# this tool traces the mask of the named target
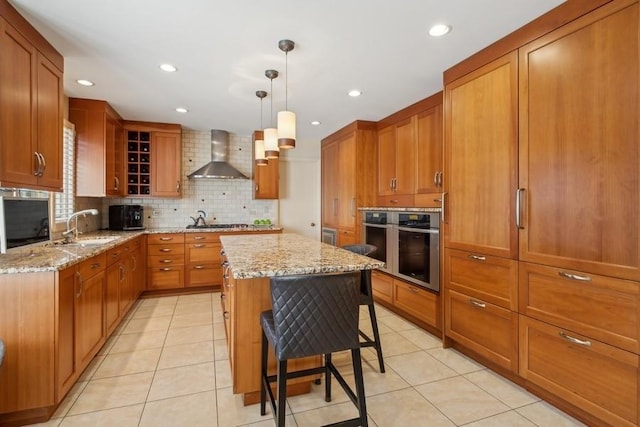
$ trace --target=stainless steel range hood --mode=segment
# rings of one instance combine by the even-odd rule
[[[211,130],[211,161],[190,174],[188,176],[189,179],[250,179],[228,163],[227,162],[229,154],[229,133],[223,130]]]

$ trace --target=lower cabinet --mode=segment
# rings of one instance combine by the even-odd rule
[[[440,302],[439,295],[415,285],[396,278],[387,274],[374,270],[372,273],[372,286],[374,298],[377,302],[382,302],[386,305],[394,308],[402,313],[407,314],[417,320],[421,321],[435,330],[441,331],[440,317]]]
[[[185,287],[190,287],[213,286],[216,288],[220,288],[222,284],[222,275],[220,251],[221,247],[220,240],[220,235],[217,233],[185,233]]]
[[[156,290],[184,288],[184,233],[166,233],[162,234],[152,234],[148,236],[147,247],[148,258],[147,287],[148,290]]]

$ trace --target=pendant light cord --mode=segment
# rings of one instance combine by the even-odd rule
[[[288,52],[285,52],[285,110],[288,111]]]
[[[270,117],[270,126],[273,127],[273,78],[270,79],[271,93],[272,95],[270,99],[271,104]]]

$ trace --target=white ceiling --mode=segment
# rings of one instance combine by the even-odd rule
[[[67,96],[107,100],[125,119],[177,123],[194,130],[223,129],[235,134],[248,135],[260,127],[260,101],[255,95],[256,90],[271,91],[264,70],[272,68],[281,72],[280,78],[274,80],[273,116],[285,106],[284,53],[278,49],[278,40],[291,38],[297,45],[288,56],[288,108],[297,113],[298,142],[317,141],[356,119],[376,121],[442,89],[442,72],[450,67],[561,3],[561,0],[282,0],[259,1],[249,0],[220,1],[216,0],[9,0],[65,57],[64,91]],[[428,27],[441,21],[454,26],[451,33],[437,40],[427,35]],[[270,125],[270,94],[263,102],[263,127]],[[180,71],[170,74],[160,71],[158,65],[166,62],[174,64]],[[364,92],[360,98],[349,98],[346,93],[354,87]],[[90,88],[79,86],[75,81],[82,78],[96,83]],[[185,107],[190,111],[186,114],[175,113],[175,107]],[[311,126],[312,119],[322,121],[322,126]]]

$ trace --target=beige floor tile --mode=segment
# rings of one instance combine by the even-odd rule
[[[539,426],[572,427],[584,426],[586,425],[575,419],[549,404],[543,401],[541,401],[516,409],[518,413]]]
[[[159,331],[152,331],[119,335],[108,354],[131,352],[158,348],[162,348],[165,343],[165,339],[167,334],[163,329]]]
[[[212,317],[213,324],[214,323],[224,323],[224,316],[223,311],[214,311]]]
[[[371,396],[388,393],[394,391],[411,387],[405,380],[392,369],[387,369],[385,373],[380,373],[378,370],[378,366],[373,367],[363,364],[363,373],[365,389],[365,396]],[[344,375],[345,379],[355,393],[355,378],[353,374]],[[339,389],[340,385],[334,379],[334,383]]]
[[[394,333],[382,334],[380,336],[383,352],[383,356],[386,358],[392,356],[420,351],[420,348],[404,337],[396,332],[392,332]]]
[[[63,420],[63,418],[57,418],[55,419],[50,419],[49,421],[41,423],[33,424],[28,425],[31,427],[56,427],[60,425],[60,424]]]
[[[117,340],[120,335],[116,335],[114,334],[106,340],[105,344],[101,347],[97,354],[97,355],[102,356],[108,354]]]
[[[517,408],[539,401],[540,399],[522,388],[493,372],[488,370],[483,370],[464,375],[464,377],[504,403],[511,408]]]
[[[144,307],[162,305],[175,305],[178,300],[178,296],[168,296],[164,297],[159,297],[145,298],[140,301],[139,307]]]
[[[213,323],[213,335],[214,339],[226,339],[225,325],[222,321],[217,323]]]
[[[409,388],[375,396],[368,397],[366,401],[368,414],[380,427],[410,427],[417,426],[444,427],[456,426],[421,395],[413,389]]]
[[[453,349],[437,348],[426,350],[430,355],[437,359],[455,371],[460,374],[464,374],[481,370],[486,369],[483,365],[474,361],[461,353]]]
[[[139,426],[141,427],[176,426],[201,427],[207,427],[216,426],[217,408],[216,409],[215,391],[204,392],[146,403]]]
[[[414,330],[416,329],[416,325],[408,321],[396,316],[387,316],[378,320],[378,323],[384,325],[397,332],[401,331]]]
[[[114,330],[112,333],[112,337],[122,334],[127,327],[130,321],[125,319],[123,320],[122,320]]]
[[[425,331],[417,328],[416,329],[410,330],[400,331],[399,334],[417,346],[421,349],[425,350],[435,348],[442,348],[442,342],[440,338],[436,337]]]
[[[93,376],[104,360],[106,356],[100,355],[96,355],[93,359],[85,369],[77,381],[89,381]]]
[[[168,369],[163,369],[156,371],[148,397],[146,401],[151,401],[191,394],[213,390],[215,389],[215,372],[213,362]]]
[[[385,358],[385,363],[402,377],[406,381],[413,386],[440,380],[446,378],[457,376],[457,373],[424,351],[417,352],[394,356]]]
[[[379,317],[396,316],[397,315],[388,309],[378,304],[375,304],[376,314],[377,317]]]
[[[226,339],[215,339],[213,342],[214,348],[215,360],[217,361],[228,360],[229,358],[228,348],[227,344]]]
[[[221,409],[218,412],[218,427],[234,427],[266,420],[273,422],[272,416],[269,407],[267,403],[267,413],[264,417],[260,415],[259,404],[244,406],[241,395],[234,395],[231,388],[222,388],[216,390],[216,395],[217,407]]]
[[[358,416],[357,408],[350,401],[347,403],[341,403],[312,410],[293,414],[297,425],[297,427],[315,427],[340,421],[356,417]],[[368,422],[370,427],[377,427],[377,424],[368,416]]]
[[[141,416],[144,404],[138,404],[136,405],[126,406],[107,410],[92,412],[84,414],[66,417],[59,426],[64,427],[84,427],[88,426],[97,427],[110,427],[114,426],[123,427],[137,427]]]
[[[179,315],[174,315],[171,323],[170,328],[180,328],[203,325],[211,325],[213,322],[213,317],[211,311],[205,312],[191,314]]]
[[[158,348],[155,349],[141,350],[133,352],[108,354],[94,375],[92,379],[98,379],[144,372],[152,372],[156,370],[162,349]]]
[[[261,421],[254,423],[245,424],[240,427],[275,427],[275,422],[272,417],[271,419]],[[285,425],[288,427],[297,427],[297,424],[294,419],[293,415],[285,416]]]
[[[211,342],[201,342],[197,343],[178,345],[164,348],[162,352],[158,366],[158,369],[164,369],[181,366],[210,362],[214,361],[213,354],[213,346]]]
[[[213,326],[208,324],[207,325],[203,325],[180,328],[170,328],[166,337],[165,346],[170,346],[193,343],[205,341],[213,341]]]
[[[212,305],[210,301],[208,302],[178,303],[176,306],[174,313],[174,316],[180,316],[198,314],[206,314],[210,316],[212,315]]]
[[[373,331],[370,319],[367,315],[367,318],[360,320],[359,326],[359,330],[363,332],[373,339]],[[380,335],[385,334],[396,332],[385,324],[378,320],[378,330]]]
[[[173,316],[176,307],[172,304],[161,304],[157,305],[141,306],[132,314],[131,319],[141,319],[154,317],[169,316]]]
[[[62,418],[66,415],[88,383],[88,381],[79,381],[74,384],[58,407],[52,416],[52,419]]]
[[[325,395],[325,382],[323,377],[321,384],[311,384],[311,393],[287,397],[287,401],[291,412],[295,414],[328,406],[333,406],[340,403],[346,402],[350,402],[348,397],[335,378],[332,381],[332,394],[331,402],[326,402],[324,397]]]
[[[415,387],[416,390],[425,397],[439,410],[455,423],[459,425],[475,421],[504,412],[509,411],[508,407],[478,387],[461,376],[454,377],[426,384]]]
[[[115,377],[95,380],[89,382],[69,411],[68,415],[74,415],[101,410],[136,404],[144,402],[150,388],[154,373],[151,372],[136,374]]]
[[[215,367],[216,383],[216,388],[222,388],[231,387],[232,383],[230,365],[228,360],[223,361],[218,361],[214,363]]]
[[[190,294],[186,295],[182,295],[178,297],[178,304],[185,304],[194,303],[207,302],[211,303],[212,299],[213,292],[203,292],[205,293]],[[218,295],[219,297],[219,292]]]
[[[537,426],[516,412],[512,410],[508,412],[503,413],[474,422],[465,425],[465,427],[535,427]]]
[[[158,317],[147,318],[139,319],[131,319],[122,333],[124,334],[137,333],[155,331],[167,331],[171,322],[172,316],[160,316]]]

